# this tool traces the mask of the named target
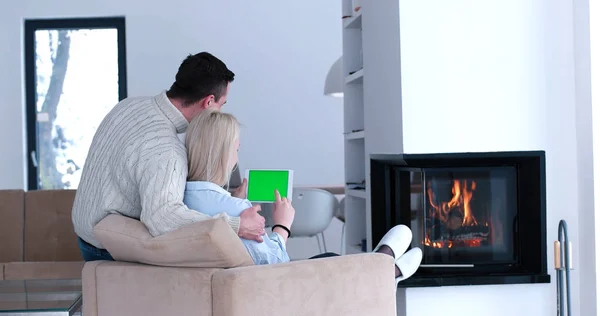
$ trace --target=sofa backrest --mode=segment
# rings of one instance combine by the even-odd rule
[[[0,263],[4,262],[23,261],[23,246],[24,212],[25,194],[23,190],[0,190]]]
[[[77,237],[74,231],[71,219],[71,211],[75,195],[75,190],[42,190],[25,192],[21,190],[0,190],[0,262],[45,261],[82,261],[77,242]]]
[[[75,190],[37,190],[25,192],[24,248],[23,255],[24,261],[79,261],[83,260],[78,247],[77,238],[72,223],[71,214],[73,203],[75,196]]]
[[[93,230],[96,238],[111,254],[115,260],[142,263],[152,265],[174,267],[219,268],[228,268],[255,265],[240,239],[223,218],[213,219],[189,224],[163,235],[155,237],[151,236],[145,225],[138,220],[115,214],[111,214],[98,223]]]

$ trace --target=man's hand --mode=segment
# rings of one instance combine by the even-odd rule
[[[258,242],[264,242],[262,237],[265,233],[265,218],[258,214],[261,209],[260,205],[256,205],[243,211],[240,216],[240,225],[238,233],[239,237],[250,240],[254,240]]]
[[[246,199],[247,197],[246,188],[247,190],[247,180],[248,179],[244,178],[240,186],[236,189],[232,195],[233,196],[242,199]]]

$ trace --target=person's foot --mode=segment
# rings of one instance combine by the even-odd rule
[[[419,248],[412,248],[395,261],[396,268],[400,270],[401,275],[396,278],[396,288],[400,281],[406,280],[414,274],[418,269],[422,260],[423,256],[422,250]]]
[[[388,246],[387,245],[383,245],[375,252],[386,254],[392,257],[394,257],[394,253],[392,249]],[[398,267],[395,264],[395,277],[397,277],[401,276],[401,273]]]
[[[379,243],[374,249],[373,252],[386,253],[394,257],[394,261],[398,260],[406,251],[410,244],[412,240],[412,234],[411,229],[404,225],[397,225],[388,231],[383,237]]]

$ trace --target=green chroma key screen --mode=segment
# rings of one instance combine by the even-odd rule
[[[288,181],[289,171],[284,170],[280,171],[276,170],[248,170],[248,190],[247,199],[251,201],[275,201],[274,191],[277,189],[282,197],[287,197],[288,189]]]

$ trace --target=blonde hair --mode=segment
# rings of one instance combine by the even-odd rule
[[[233,168],[230,168],[231,156],[237,148],[234,148],[235,142],[239,137],[239,124],[236,118],[232,114],[223,113],[210,108],[204,110],[191,121],[188,127],[186,137],[186,142],[188,161],[188,181],[207,181],[212,182],[221,186],[228,184]]]

